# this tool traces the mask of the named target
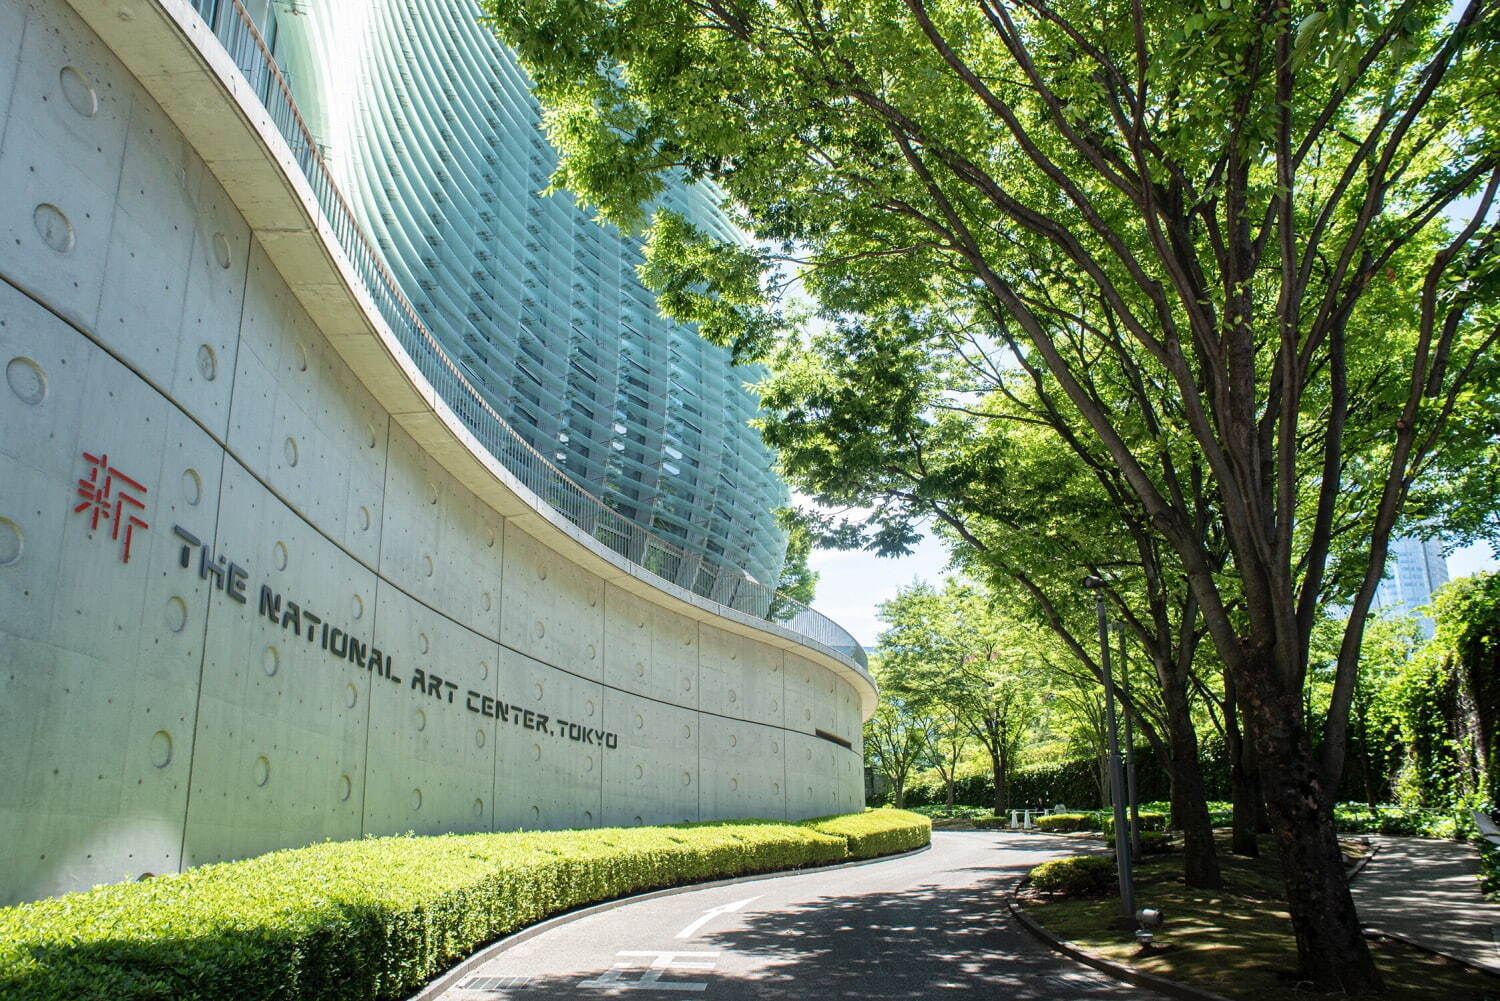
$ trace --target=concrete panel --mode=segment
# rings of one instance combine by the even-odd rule
[[[499,637],[504,522],[423,451],[405,430],[392,422],[379,569],[383,576],[412,594],[486,636]]]
[[[704,714],[702,718],[700,753],[701,791],[701,815],[704,820],[750,817],[784,820],[787,816],[785,756],[781,754],[779,729],[754,723],[722,719]],[[773,741],[777,746],[776,753],[772,752]]]
[[[608,827],[695,821],[701,816],[698,764],[699,734],[698,713],[623,692],[608,691],[604,706],[604,728],[618,734],[619,748],[609,752],[605,765],[604,800],[604,822]]]
[[[361,792],[371,687],[393,685],[350,659],[348,640],[369,643],[376,595],[374,575],[349,558],[269,492],[238,463],[227,462],[213,555],[246,569],[245,603],[237,603],[222,590],[214,590],[202,681],[184,862],[193,864],[252,855],[289,844],[359,836]]]
[[[0,166],[0,244],[14,251],[6,256],[3,273],[14,282],[43,297],[51,307],[74,321],[91,327],[96,319],[131,103],[131,80],[95,38],[78,27],[75,16],[62,5],[46,4],[30,7],[24,48],[20,50]]]
[[[501,643],[538,660],[588,678],[601,679],[605,583],[542,545],[528,534],[507,521],[504,539],[505,555],[502,590]]]
[[[378,585],[373,640],[392,661],[392,678],[374,685],[368,739],[364,833],[393,834],[407,831],[428,834],[490,830],[493,824],[497,743],[495,715],[483,713],[498,691],[499,647],[383,582]]]
[[[784,722],[783,703],[782,651],[758,643],[746,637],[704,624],[700,629],[702,648],[700,663],[700,709],[720,715],[780,725]]]
[[[26,22],[26,7],[17,0],[5,0],[0,6],[0,148],[3,148],[4,133],[9,117],[11,98]]]
[[[619,751],[606,747],[601,738],[589,743],[580,729],[588,726],[593,732],[610,727],[605,691],[596,683],[569,675],[513,650],[502,648],[500,685],[497,698],[507,704],[507,718],[497,722],[497,792],[496,825],[499,829],[589,827],[600,825],[602,777]],[[580,727],[575,741],[560,720]],[[594,721],[604,717],[604,727]]]
[[[177,551],[170,527],[217,489],[218,455],[211,442],[167,401],[53,317],[0,286],[0,358],[7,370],[7,385],[0,389],[0,485],[0,729],[0,836],[9,849],[0,856],[0,902],[11,902],[82,886],[178,869],[196,696],[205,630],[207,587],[175,570]],[[95,528],[91,508],[75,512],[78,484],[96,468],[83,453],[109,457],[102,476],[116,474],[110,493],[139,500],[137,524],[114,538],[112,505]],[[26,358],[39,383],[19,379],[16,358]],[[55,421],[49,434],[31,434],[38,421]]]
[[[699,708],[699,680],[698,622],[610,584],[606,589],[605,682],[614,687],[686,708]]]

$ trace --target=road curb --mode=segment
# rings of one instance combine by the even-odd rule
[[[704,889],[752,882],[781,877],[833,871],[910,858],[931,850],[930,844],[905,852],[827,865],[758,873],[712,881],[684,884],[617,898],[563,912],[489,943],[431,981],[418,992],[410,996],[406,1001],[430,1001],[440,995],[471,970],[494,956],[547,931],[591,915],[608,911],[629,904]]]
[[[1230,1001],[1220,995],[1138,970],[1133,967],[1105,958],[1071,942],[1058,938],[1028,914],[1015,895],[1029,877],[1023,876],[1008,890],[1006,902],[1011,914],[1023,928],[1042,943],[1052,949],[1124,983],[1153,990],[1182,1001]]]

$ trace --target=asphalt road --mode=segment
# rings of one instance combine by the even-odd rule
[[[442,991],[429,993],[422,1001],[473,1001],[613,998],[768,999],[857,998],[861,999],[1000,998],[1015,1001],[1122,998],[1159,1001],[1161,994],[1126,986],[1047,950],[1014,924],[1006,912],[1002,896],[1018,875],[1047,858],[1068,853],[1068,843],[1046,837],[987,832],[937,832],[930,851],[914,856],[832,871],[790,875],[637,901],[562,924],[518,944],[493,948]]]

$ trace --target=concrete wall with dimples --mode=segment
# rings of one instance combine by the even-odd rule
[[[602,579],[574,552],[525,531],[453,477],[367,390],[302,306],[211,170],[144,89],[61,0],[0,0],[0,484],[0,844],[0,904],[322,840],[377,834],[652,823],[740,816],[801,817],[859,807],[861,695],[831,659],[664,593]]]

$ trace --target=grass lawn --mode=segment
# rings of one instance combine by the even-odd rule
[[[1028,888],[1021,901],[1030,915],[1054,935],[1141,970],[1237,999],[1252,1001],[1308,1001],[1310,985],[1299,985],[1295,976],[1295,947],[1282,889],[1279,865],[1268,845],[1261,859],[1244,859],[1229,853],[1227,838],[1221,841],[1219,857],[1226,888],[1221,891],[1190,890],[1181,883],[1181,856],[1177,852],[1145,858],[1136,869],[1137,905],[1160,908],[1165,918],[1152,949],[1142,953],[1130,933],[1113,926],[1119,915],[1119,897],[1053,900]],[[1379,941],[1370,943],[1389,993],[1369,996],[1384,1001],[1500,1001],[1500,978],[1474,971],[1397,942]],[[1345,854],[1358,853],[1355,843],[1348,843]]]

